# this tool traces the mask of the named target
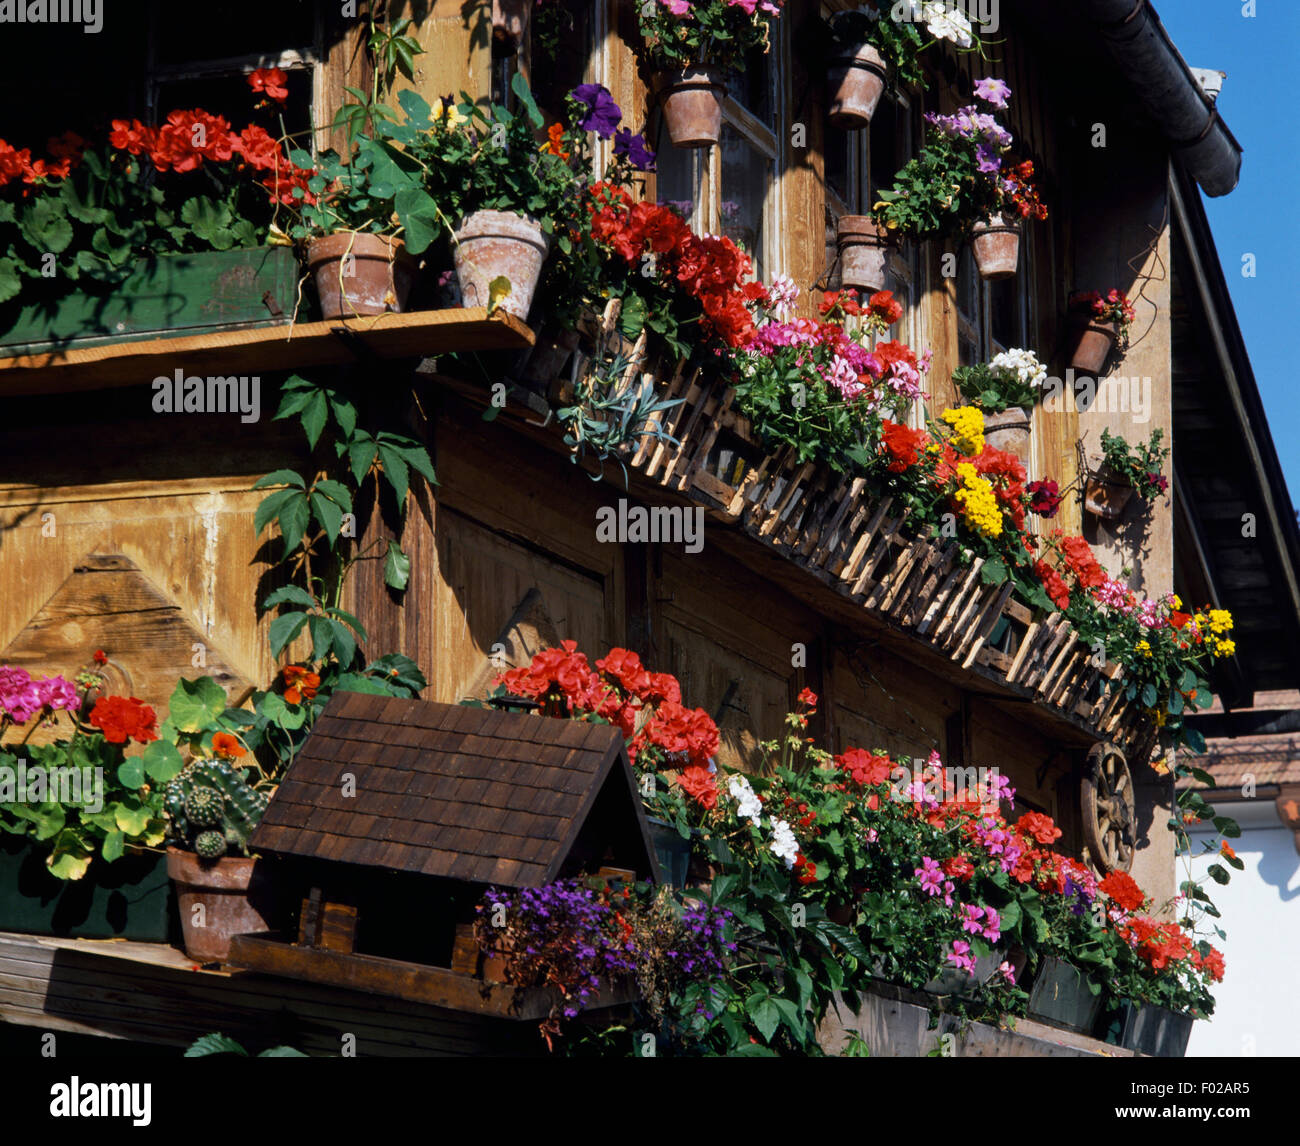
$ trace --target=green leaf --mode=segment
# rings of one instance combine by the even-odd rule
[[[115,818],[120,829],[128,835],[135,837],[145,832],[151,818],[149,809],[140,805],[138,800],[119,802],[115,808]]]
[[[1142,702],[1145,707],[1150,708],[1155,707],[1158,697],[1156,686],[1149,682],[1142,687]]]
[[[145,779],[144,767],[141,757],[133,756],[124,760],[117,770],[117,779],[125,788],[133,790],[139,789],[144,783]]]
[[[299,586],[289,585],[275,589],[263,602],[263,609],[268,610],[286,601],[310,609],[316,608],[317,604],[316,598]]]
[[[286,1046],[277,1046],[261,1052],[257,1057],[262,1058],[297,1057],[306,1058],[310,1056],[294,1048]]]
[[[22,212],[20,230],[23,236],[40,254],[51,253],[60,254],[67,249],[73,238],[73,229],[60,206],[50,199],[38,197]]]
[[[216,250],[228,250],[233,246],[234,238],[230,228],[234,218],[229,208],[206,196],[195,196],[186,200],[181,209],[181,220],[188,224],[196,237]]]
[[[332,635],[332,640],[336,657],[340,665],[344,667],[349,666],[355,657],[356,649],[356,641],[348,626],[342,622],[331,618],[328,622]]]
[[[327,399],[323,390],[318,390],[307,403],[302,413],[301,418],[304,431],[307,435],[309,446],[314,449],[327,420],[329,407]]]
[[[253,484],[253,489],[266,488],[270,486],[285,485],[292,486],[305,490],[306,484],[303,478],[296,472],[288,469],[279,469],[263,477]]]
[[[248,1052],[241,1044],[232,1038],[219,1033],[213,1033],[201,1037],[188,1047],[184,1053],[183,1057],[203,1057],[216,1054],[235,1054],[248,1058]]]
[[[405,590],[408,586],[411,565],[410,559],[396,542],[390,540],[384,564],[384,580],[389,587],[399,590]]]
[[[991,585],[998,585],[1007,581],[1008,573],[1007,567],[1003,561],[997,558],[989,559],[981,568],[980,576],[983,583]]]
[[[22,281],[15,262],[8,258],[0,258],[0,304],[16,296],[21,292]]]
[[[409,484],[409,467],[400,450],[392,446],[381,443],[377,446],[385,477],[394,490],[399,508],[404,511]]]
[[[174,744],[167,740],[160,739],[149,744],[146,748],[142,757],[144,769],[150,779],[158,783],[166,783],[175,778],[183,769],[183,762],[179,752]]]
[[[488,283],[489,290],[487,311],[489,315],[495,313],[512,293],[513,287],[508,277],[499,274]]]
[[[273,656],[279,656],[285,647],[296,638],[309,619],[309,613],[283,613],[274,619],[270,625],[268,635]]]
[[[1224,816],[1215,816],[1212,821],[1216,830],[1222,835],[1229,838],[1237,838],[1241,836],[1242,832],[1240,826],[1234,819]]]
[[[121,857],[124,851],[125,836],[121,830],[113,830],[108,833],[103,842],[101,850],[104,859],[109,862],[113,862]]]
[[[169,720],[179,731],[192,734],[211,730],[228,705],[225,690],[211,678],[206,676],[192,681],[183,679],[179,680],[169,701]]]
[[[781,1020],[781,1013],[767,994],[755,992],[746,999],[745,1008],[765,1042],[769,1043]]]
[[[320,493],[313,491],[309,498],[317,521],[325,531],[331,542],[337,541],[343,520],[344,511],[336,502]]]
[[[279,516],[290,500],[303,496],[299,491],[292,489],[281,489],[274,492],[260,502],[255,512],[254,525],[254,536],[258,536],[267,526]]]
[[[1210,865],[1207,869],[1207,874],[1218,883],[1222,885],[1227,885],[1230,881],[1230,873],[1221,865],[1216,863]]]
[[[313,646],[312,659],[317,662],[324,661],[328,655],[333,644],[333,632],[332,623],[329,618],[319,615],[308,616],[308,624]]]
[[[310,508],[307,494],[296,494],[286,501],[278,517],[278,522],[284,544],[284,553],[286,558],[301,544],[308,527],[310,519]]]
[[[355,482],[359,485],[373,463],[377,454],[377,444],[372,437],[359,437],[348,445],[349,462]]]

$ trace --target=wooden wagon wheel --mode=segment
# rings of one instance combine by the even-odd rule
[[[1103,873],[1116,870],[1129,871],[1133,863],[1135,819],[1136,810],[1133,779],[1123,751],[1112,743],[1097,743],[1089,750],[1081,787],[1081,804],[1084,838],[1093,862]]]

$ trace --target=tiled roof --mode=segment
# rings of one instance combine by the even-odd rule
[[[1192,762],[1215,777],[1215,788],[1239,788],[1249,775],[1257,786],[1300,782],[1300,736],[1271,734],[1258,736],[1208,741],[1206,757]]]
[[[249,843],[256,850],[512,887],[535,886],[557,878],[601,792],[608,785],[616,789],[603,805],[602,823],[621,833],[639,871],[652,872],[648,837],[621,735],[614,727],[455,705],[342,692],[331,698],[278,789]],[[344,777],[354,776],[354,795],[345,795]]]

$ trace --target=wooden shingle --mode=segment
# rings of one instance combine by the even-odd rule
[[[614,727],[457,705],[339,691],[321,714],[249,842],[259,851],[501,886],[534,886],[558,878],[599,798],[599,830],[618,838],[597,841],[618,851],[621,864],[658,879],[658,872],[622,736]],[[588,832],[581,845],[591,851]]]

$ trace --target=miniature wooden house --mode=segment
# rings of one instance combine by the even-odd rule
[[[257,852],[277,862],[293,910],[285,933],[236,937],[230,961],[252,969],[466,1010],[530,1017],[545,1001],[519,999],[510,987],[483,985],[470,974],[474,962],[453,957],[457,927],[462,937],[486,888],[521,888],[586,874],[658,880],[659,874],[622,738],[614,728],[479,708],[341,692],[329,702],[250,841]]]

